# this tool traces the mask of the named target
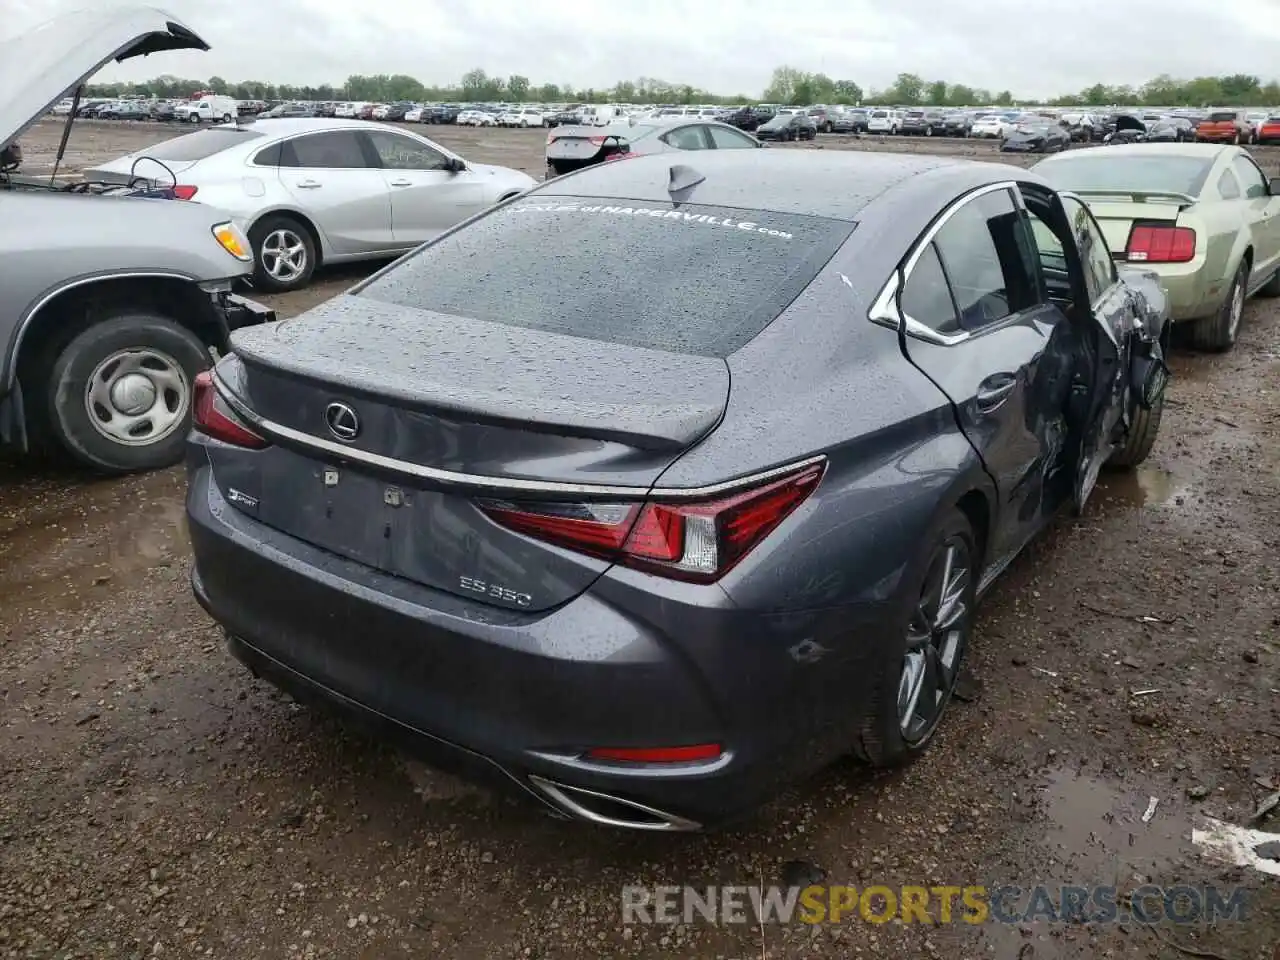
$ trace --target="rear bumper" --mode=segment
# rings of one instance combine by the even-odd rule
[[[1156,264],[1136,263],[1131,265],[1149,270],[1156,274],[1167,293],[1171,319],[1175,322],[1188,321],[1212,315],[1223,306],[1229,284],[1228,280],[1211,281],[1205,278],[1203,264],[1197,261],[1190,264]]]
[[[719,588],[660,583],[666,594],[637,597],[636,575],[606,576],[569,603],[540,615],[501,610],[385,575],[265,527],[228,504],[214,483],[202,450],[192,453],[187,509],[195,563],[191,584],[199,602],[227,630],[231,652],[258,674],[303,699],[324,701],[360,718],[436,765],[537,799],[563,815],[645,829],[687,829],[724,822],[754,809],[787,784],[824,765],[848,749],[880,639],[847,608],[820,612],[826,629],[854,636],[859,654],[836,665],[804,661],[798,652],[813,644],[814,622],[794,613],[772,616],[738,610]],[[703,764],[623,766],[583,760],[587,747],[678,746],[721,743],[721,756]]]

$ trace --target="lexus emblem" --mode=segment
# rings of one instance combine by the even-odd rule
[[[360,421],[353,408],[344,403],[334,402],[328,405],[325,412],[325,419],[330,433],[340,441],[348,442],[353,441],[360,433]]]

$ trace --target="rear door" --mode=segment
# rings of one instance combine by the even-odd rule
[[[389,187],[382,172],[371,161],[358,131],[335,130],[300,136],[285,142],[282,148],[278,170],[279,179],[299,209],[311,217],[328,240],[334,253],[341,255],[367,253],[395,248]]]
[[[903,345],[908,358],[951,398],[959,426],[981,457],[998,490],[999,512],[990,552],[991,561],[1000,564],[1020,548],[1069,494],[1069,477],[1062,475],[1066,437],[1064,412],[1074,336],[1066,316],[1043,295],[1025,212],[1010,187],[982,189],[962,200],[939,220],[910,270],[898,302],[907,327]]]
[[[450,158],[427,142],[404,134],[388,131],[370,131],[367,135],[379,162],[385,183],[390,192],[393,237],[398,245],[413,246],[427,241],[485,207],[485,190],[471,170],[453,172],[444,168]]]

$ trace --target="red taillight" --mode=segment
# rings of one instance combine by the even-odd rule
[[[557,134],[553,132],[549,132],[547,136],[546,141],[546,145],[550,145],[557,140]]]
[[[766,537],[816,489],[825,469],[825,460],[724,496],[689,502],[647,502],[643,504],[479,501],[478,505],[487,516],[504,527],[535,538],[663,576],[695,582],[711,582],[720,578]]]
[[[250,449],[262,449],[269,445],[266,440],[246,427],[219,396],[209,371],[204,371],[197,375],[194,382],[193,429],[221,442]]]
[[[616,161],[624,159],[627,159],[639,156],[639,154],[632,154],[629,152],[620,152],[609,155],[605,159],[606,162]]]
[[[717,743],[670,747],[628,748],[591,748],[585,753],[588,759],[612,762],[646,764],[658,763],[663,764],[694,763],[718,759],[723,753],[721,745]]]
[[[601,136],[594,136],[589,138],[589,141],[592,145],[599,146],[604,144],[608,138]]]
[[[198,191],[198,187],[191,185],[176,185],[171,188],[172,192],[177,199],[184,200],[190,200],[195,196]]]
[[[1181,263],[1190,261],[1195,257],[1196,235],[1193,229],[1185,227],[1135,224],[1131,232],[1126,250],[1126,257],[1131,262],[1154,263]]]

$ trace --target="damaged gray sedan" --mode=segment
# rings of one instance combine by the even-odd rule
[[[294,319],[235,333],[233,351],[202,379],[188,460],[194,594],[225,628],[235,657],[290,692],[339,706],[413,746],[434,763],[509,787],[561,816],[640,830],[691,830],[747,812],[784,786],[851,751],[881,766],[914,758],[932,741],[957,686],[980,594],[1059,511],[1083,508],[1104,463],[1130,467],[1147,457],[1157,436],[1164,393],[1167,304],[1152,275],[1117,267],[1090,210],[1034,173],[996,164],[854,152],[711,150],[603,163],[561,176],[454,229],[350,291]]]

